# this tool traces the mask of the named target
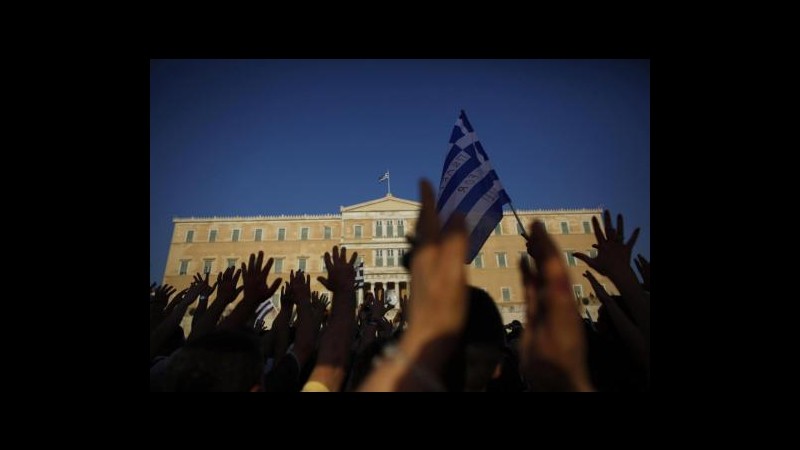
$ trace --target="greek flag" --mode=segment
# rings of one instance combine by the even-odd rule
[[[262,303],[257,307],[256,314],[256,328],[259,328],[258,323],[260,320],[263,328],[263,320],[266,315],[275,308],[271,298]]]
[[[357,288],[363,288],[364,286],[364,275],[363,270],[364,264],[362,260],[356,267],[356,275],[355,279]]]
[[[383,182],[381,181],[389,180],[390,175],[388,170],[387,170],[384,175],[379,178],[378,182]]]
[[[467,232],[469,237],[469,247],[465,263],[469,264],[475,257],[496,226],[502,218],[503,212],[502,206],[511,201],[503,187],[463,110],[462,110],[453,130],[450,140],[450,149],[444,163],[438,196],[437,209],[440,218],[445,227],[455,212],[463,214],[466,219]]]

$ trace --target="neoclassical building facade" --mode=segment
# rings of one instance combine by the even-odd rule
[[[387,195],[381,198],[341,208],[338,214],[257,216],[245,217],[176,218],[163,281],[181,290],[190,284],[195,273],[216,273],[231,265],[239,266],[248,259],[250,254],[263,250],[266,256],[276,259],[268,280],[280,276],[286,280],[290,270],[303,270],[311,275],[312,290],[326,291],[316,278],[325,274],[323,254],[337,244],[357,253],[364,264],[365,288],[381,286],[389,293],[400,296],[410,294],[410,275],[402,265],[403,254],[410,249],[404,235],[413,233],[420,207],[420,203]],[[525,243],[514,215],[510,211],[505,213],[502,220],[469,267],[469,283],[485,289],[497,302],[505,323],[515,319],[525,323],[519,261],[525,254]],[[595,321],[600,303],[593,297],[589,282],[581,275],[589,266],[571,255],[576,251],[592,254],[595,241],[591,221],[592,216],[601,218],[602,208],[566,210],[519,210],[519,215],[526,227],[535,219],[543,221],[563,252],[571,274],[573,290],[582,315],[587,311]],[[597,277],[613,295],[617,293],[612,283],[604,277]]]

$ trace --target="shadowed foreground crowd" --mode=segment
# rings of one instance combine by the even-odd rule
[[[463,218],[452,219],[444,231],[436,214],[433,187],[425,180],[421,184],[422,208],[406,263],[411,273],[411,297],[401,299],[399,310],[391,322],[384,316],[391,307],[382,291],[366,292],[363,304],[357,308],[354,265],[358,254],[335,246],[323,256],[328,275],[317,279],[332,295],[331,299],[310,290],[310,276],[292,272],[285,284],[281,278],[267,282],[274,259],[251,253],[248,264],[219,273],[213,285],[198,273],[189,288],[176,294],[173,287],[150,285],[150,391],[568,391],[649,391],[650,297],[650,264],[640,254],[634,262],[642,278],[640,282],[629,263],[639,229],[625,243],[622,215],[614,228],[609,211],[604,211],[604,228],[593,218],[597,256],[574,255],[614,283],[621,295],[611,297],[588,270],[585,274],[602,304],[596,324],[580,317],[563,256],[540,222],[531,224],[526,246],[533,263],[524,258],[519,262],[526,306],[526,326],[517,322],[504,326],[494,301],[485,291],[468,285],[465,261],[468,241]],[[257,308],[280,289],[280,310],[269,330],[257,319]],[[192,303],[197,302],[189,337],[185,336],[180,323]],[[242,294],[231,314],[223,317],[224,310]]]

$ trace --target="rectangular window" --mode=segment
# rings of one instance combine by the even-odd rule
[[[403,237],[405,236],[404,229],[404,224],[403,220],[398,220],[397,223],[397,232],[399,237]]]
[[[568,264],[568,265],[573,267],[577,265],[576,260],[573,255],[573,251],[569,250],[565,252]]]
[[[327,268],[325,264],[324,256],[322,256],[320,262],[320,272],[327,272]]]
[[[237,258],[228,258],[227,261],[227,268],[234,267],[236,266],[237,262]]]
[[[494,230],[494,234],[497,235],[502,235],[502,225],[501,227],[502,222],[498,222]]]
[[[389,267],[393,267],[394,265],[394,250],[392,249],[388,249],[387,252],[387,266]]]
[[[562,221],[561,224],[561,228],[562,234],[569,234],[569,226],[568,222]]]
[[[376,267],[383,267],[383,250],[376,250]]]
[[[306,227],[302,228],[301,229],[301,240],[308,240],[309,232],[309,228],[304,228]]]
[[[393,221],[389,220],[388,222],[387,220],[387,237],[393,237]]]
[[[180,263],[179,275],[186,275],[188,270],[189,260],[181,260]]]
[[[583,289],[582,285],[578,284],[574,285],[573,286],[574,294],[578,300],[583,298]]]
[[[589,249],[588,252],[588,256],[592,257],[593,258],[597,256],[597,250],[595,249]]]
[[[483,253],[478,253],[474,259],[474,264],[475,268],[480,269],[484,268],[483,263]]]
[[[501,288],[502,293],[502,297],[503,301],[510,301],[511,299],[511,297],[510,288],[506,287],[502,287],[504,288]]]
[[[592,230],[591,225],[589,221],[583,221],[583,225],[584,233],[587,234],[591,234],[592,232]]]
[[[217,230],[211,230],[209,234],[209,242],[215,242],[216,240],[217,234]]]
[[[383,234],[382,229],[382,221],[377,221],[376,224],[376,237],[382,237]]]
[[[275,258],[275,261],[274,265],[275,269],[274,273],[281,273],[283,272],[283,268],[284,258]]]
[[[397,255],[398,266],[402,266],[405,253],[405,249],[398,249],[397,251],[398,257]]]
[[[324,229],[324,239],[331,239],[331,227],[325,226]]]
[[[355,237],[356,238],[362,238],[362,226],[360,225],[355,225],[354,229]]]
[[[261,229],[256,229],[255,231],[255,235],[254,240],[257,241],[262,241],[262,236],[263,230]]]
[[[283,241],[285,240],[286,230],[285,228],[279,228],[278,231],[278,239],[279,241]]]
[[[188,230],[186,234],[186,240],[185,242],[189,243],[193,242],[194,232],[194,230]]]
[[[506,257],[506,253],[498,253],[496,254],[497,258],[497,263],[499,268],[503,268],[507,267]]]
[[[204,265],[203,272],[204,274],[208,274],[211,273],[213,260],[209,259],[205,259],[207,260],[204,260]]]
[[[306,272],[307,262],[307,258],[301,258],[303,257],[299,258],[298,259],[298,270]]]
[[[234,242],[238,242],[239,240],[240,234],[240,230],[238,229],[234,229],[232,235],[232,241]]]

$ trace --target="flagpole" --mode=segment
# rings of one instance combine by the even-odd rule
[[[388,170],[388,168],[386,172],[387,174],[387,195],[391,195],[390,182],[390,174]]]
[[[530,239],[529,238],[526,233],[525,231],[525,227],[517,214],[516,210],[514,208],[509,198],[509,205],[517,221],[520,226],[522,231],[521,234],[526,241]]]

